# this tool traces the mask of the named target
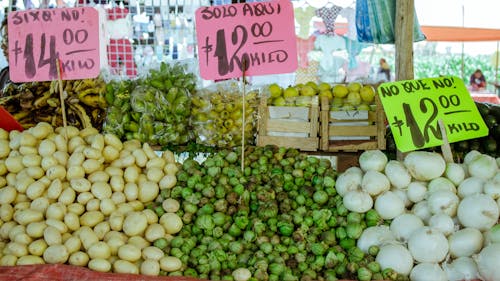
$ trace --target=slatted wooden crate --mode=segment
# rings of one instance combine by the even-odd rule
[[[320,148],[322,151],[335,152],[354,152],[366,150],[377,149],[384,150],[386,145],[385,138],[385,117],[383,108],[377,95],[376,98],[376,111],[358,111],[330,111],[330,105],[327,97],[321,98],[320,127]]]
[[[319,105],[317,101],[312,103],[310,107],[293,107],[271,106],[267,106],[267,98],[262,98],[259,107],[259,113],[257,143],[258,146],[275,145],[282,147],[295,148],[305,151],[315,151],[319,150]]]

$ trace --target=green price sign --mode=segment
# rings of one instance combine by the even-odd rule
[[[452,76],[382,83],[378,88],[378,93],[385,111],[389,125],[392,131],[396,145],[400,151],[405,152],[436,146],[443,144],[443,138],[438,124],[439,120],[443,121],[449,143],[481,137],[488,135],[488,129],[464,84],[460,78]]]

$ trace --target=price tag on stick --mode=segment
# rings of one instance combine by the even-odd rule
[[[247,76],[261,75],[294,72],[298,66],[293,7],[290,1],[273,1],[204,7],[198,8],[195,12],[199,63],[201,77],[207,80],[215,80],[241,77],[244,70]]]
[[[90,7],[74,8],[39,9],[23,11],[15,11],[8,14],[9,67],[10,79],[15,82],[48,81],[58,79],[57,70],[57,59],[61,61],[62,78],[65,80],[91,78],[97,77],[100,71],[99,46],[99,19],[97,10]]]
[[[453,76],[401,81],[380,84],[378,88],[378,93],[388,120],[397,147],[400,151],[405,152],[442,145],[443,137],[439,124],[440,119],[445,127],[447,139],[451,143],[481,137],[488,135],[488,129],[467,89],[461,79]]]

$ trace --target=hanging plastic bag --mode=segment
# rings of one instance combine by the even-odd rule
[[[394,30],[396,7],[396,0],[358,0],[356,3],[356,26],[358,38],[358,41],[363,42],[385,44],[395,42]],[[413,42],[425,40],[425,35],[421,32],[416,13],[414,17]]]

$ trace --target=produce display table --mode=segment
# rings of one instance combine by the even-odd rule
[[[493,93],[483,92],[471,92],[471,96],[475,102],[484,102],[496,104],[500,104],[500,99],[497,95]]]

